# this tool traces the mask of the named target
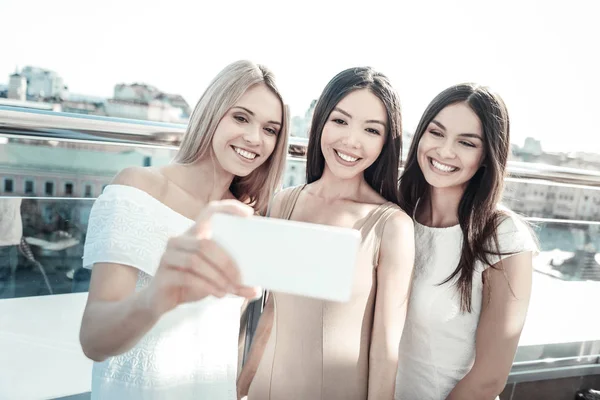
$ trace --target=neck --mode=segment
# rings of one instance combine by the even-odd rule
[[[206,203],[231,197],[230,188],[234,175],[224,170],[221,166],[215,159],[213,155],[210,154],[192,164],[182,165],[177,165],[181,170],[180,186],[187,192],[195,198],[205,201]]]
[[[325,165],[322,177],[312,184],[312,194],[322,198],[326,201],[347,200],[359,201],[361,194],[368,185],[364,178],[363,172],[349,179],[342,179],[334,175],[326,164]]]
[[[458,208],[465,189],[462,187],[440,188],[430,187],[430,193],[421,207],[420,215],[420,219],[425,225],[433,227],[448,227],[457,225],[459,223],[458,216]]]

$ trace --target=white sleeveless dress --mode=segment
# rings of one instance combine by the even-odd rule
[[[471,370],[475,357],[475,337],[482,305],[483,286],[482,275],[487,266],[478,261],[473,278],[472,295],[472,313],[460,313],[460,297],[455,285],[449,283],[439,286],[455,270],[460,258],[463,236],[459,225],[447,228],[431,228],[415,222],[415,238],[416,252],[413,284],[407,317],[399,350],[399,364],[396,385],[395,400],[444,400],[460,380]],[[498,226],[499,253],[508,253],[537,252],[537,246],[527,227],[516,218],[509,216]],[[491,256],[490,260],[494,264],[507,256]]]
[[[154,327],[128,352],[94,364],[92,375],[92,399],[150,399],[193,399],[197,400],[236,399],[237,353],[240,313],[243,299],[231,296],[220,299],[209,297],[201,301],[180,306],[164,315]],[[136,290],[140,290],[148,284],[155,273],[169,237],[181,234],[192,225],[193,221],[169,208],[145,192],[132,187],[120,185],[109,185],[95,203],[91,211],[84,251],[83,266],[91,269],[94,263],[107,262],[129,265],[139,270]]]

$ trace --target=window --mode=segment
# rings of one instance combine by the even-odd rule
[[[34,192],[34,181],[30,180],[26,180],[25,183],[24,190],[25,194],[33,194]]]
[[[72,195],[73,195],[73,184],[71,183],[66,183],[65,186],[65,195],[69,196]]]
[[[92,185],[88,184],[86,184],[85,187],[84,197],[93,197],[92,189]]]
[[[14,187],[14,183],[13,179],[5,179],[4,184],[4,192],[7,193],[13,193]]]
[[[48,196],[52,196],[54,193],[54,183],[49,181],[45,183],[45,194]]]

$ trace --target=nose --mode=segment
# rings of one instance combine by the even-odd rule
[[[347,129],[346,135],[342,138],[342,144],[350,148],[360,148],[361,146],[359,139],[360,132],[357,132],[356,129]]]
[[[260,127],[253,125],[248,127],[243,136],[243,141],[244,139],[245,143],[251,146],[256,146],[260,144],[261,136],[261,131]]]
[[[443,144],[436,149],[439,156],[443,159],[451,159],[455,158],[456,154],[455,154],[452,141],[448,140],[446,140]]]

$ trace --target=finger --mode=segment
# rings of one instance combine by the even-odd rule
[[[253,209],[249,206],[242,203],[236,200],[221,200],[223,201],[212,202],[206,207],[202,211],[196,220],[196,222],[186,233],[193,235],[207,235],[209,232],[209,224],[211,217],[215,214],[220,213],[234,215],[242,217],[247,217],[253,215]]]
[[[189,252],[182,250],[172,249],[164,254],[163,259],[166,265],[179,271],[194,275],[206,281],[207,285],[214,286],[217,290],[226,292],[231,290],[231,285],[228,280],[213,267],[203,259],[196,252]]]
[[[235,261],[231,257],[228,252],[224,250],[221,246],[212,240],[202,239],[199,245],[198,254],[212,265],[230,282],[232,286],[238,286],[241,282],[241,274]]]
[[[186,302],[199,301],[210,295],[219,298],[224,297],[228,292],[219,289],[207,281],[191,273],[184,272],[179,275],[180,279],[180,285],[183,290],[183,301]]]
[[[201,300],[207,296],[212,295],[216,297],[222,297],[226,295],[226,291],[218,289],[218,287],[199,276],[187,270],[176,267],[166,267],[167,273],[163,275],[164,283],[167,287],[172,287],[180,291],[181,295],[179,302],[188,302]]]
[[[246,297],[244,298],[255,300],[253,299],[258,299],[262,294],[262,289],[257,287],[240,286],[236,288],[236,290],[232,293],[234,294],[241,297]]]
[[[236,286],[240,284],[241,276],[235,262],[224,249],[215,242],[207,239],[198,239],[192,236],[182,236],[176,238],[171,241],[173,248],[189,252],[194,252],[207,262],[213,266],[232,286]]]

